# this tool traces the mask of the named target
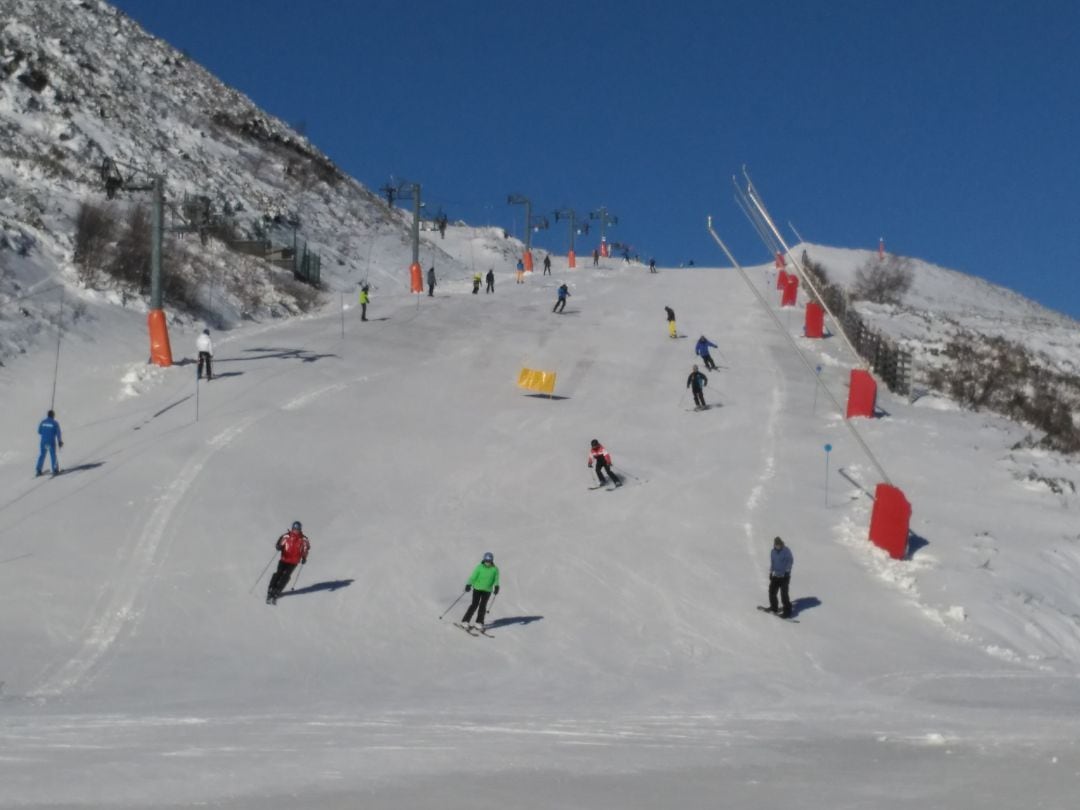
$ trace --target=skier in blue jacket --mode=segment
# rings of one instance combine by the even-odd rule
[[[778,606],[777,593],[779,592],[782,608],[780,614],[781,618],[790,618],[792,614],[792,606],[789,595],[789,588],[791,573],[793,565],[793,553],[786,546],[781,538],[778,536],[774,538],[774,546],[771,552],[770,569],[769,597],[770,611],[774,613],[778,612]]]
[[[60,424],[56,421],[54,410],[49,410],[46,418],[39,423],[38,430],[40,438],[40,452],[36,466],[36,475],[40,477],[43,473],[42,468],[47,452],[50,457],[52,474],[57,475],[60,471],[57,459],[57,443],[62,449],[63,445]]]
[[[703,334],[697,342],[695,349],[695,353],[702,358],[708,370],[716,370],[717,367],[710,355],[709,348],[718,348],[717,345],[708,340]]]
[[[552,312],[561,312],[565,310],[567,299],[570,295],[567,284],[562,284],[557,291],[557,300]]]

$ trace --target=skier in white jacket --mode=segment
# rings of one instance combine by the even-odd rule
[[[204,330],[198,337],[196,343],[196,347],[198,354],[198,362],[197,377],[202,378],[204,362],[205,364],[207,381],[212,379],[212,369],[211,365],[213,353],[213,347],[208,328]]]

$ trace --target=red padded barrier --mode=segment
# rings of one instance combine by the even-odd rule
[[[824,316],[824,309],[819,303],[811,301],[807,304],[805,316],[804,334],[808,338],[823,338]]]
[[[781,290],[785,288],[788,275],[785,270],[780,270],[777,276],[776,289]]]
[[[419,263],[413,263],[410,267],[410,288],[412,293],[422,293],[424,289],[423,279],[421,267]]]
[[[876,403],[876,382],[869,371],[858,369],[853,369],[850,375],[850,386],[847,407],[846,418],[858,416],[873,417]]]
[[[878,484],[875,491],[875,498],[868,537],[872,543],[888,552],[893,559],[901,559],[906,556],[911,512],[911,506],[902,491],[896,487],[888,484]]]
[[[782,291],[781,302],[781,307],[796,306],[799,281],[798,276],[791,274],[786,274],[785,283],[784,287]]]
[[[151,354],[150,352],[151,362],[159,366],[168,367],[173,364],[165,314],[162,309],[151,309],[148,314],[148,325]]]

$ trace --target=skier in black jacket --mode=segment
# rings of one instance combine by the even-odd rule
[[[699,371],[698,366],[694,364],[692,371],[687,380],[686,386],[691,389],[694,397],[695,405],[695,410],[702,410],[707,408],[703,393],[703,389],[709,383],[706,375]]]

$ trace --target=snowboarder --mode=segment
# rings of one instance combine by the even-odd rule
[[[197,378],[201,378],[203,373],[204,363],[206,371],[206,377],[208,381],[212,379],[212,364],[213,348],[211,339],[209,329],[204,329],[202,333],[198,337],[196,341],[196,347],[198,355]]]
[[[695,405],[695,410],[705,410],[707,407],[703,394],[703,389],[708,383],[707,377],[699,370],[697,365],[693,365],[691,374],[688,376],[686,386],[691,389],[694,397]]]
[[[359,301],[361,308],[361,321],[367,321],[366,314],[367,305],[370,301],[369,294],[369,287],[366,283],[361,286],[359,297]]]
[[[499,569],[494,563],[494,558],[492,552],[486,552],[483,556],[481,563],[476,566],[469,578],[465,587],[465,592],[472,591],[471,603],[461,622],[467,629],[472,630],[471,620],[475,612],[478,626],[483,629],[488,602],[490,597],[499,593]]]
[[[431,266],[427,273],[428,295],[429,297],[433,297],[433,292],[436,285],[435,266]]]
[[[567,300],[570,295],[567,285],[564,283],[557,289],[557,301],[553,309],[553,312],[564,312]]]
[[[599,259],[599,250],[594,248],[592,256],[593,260],[593,267],[598,267]]]
[[[472,280],[473,284],[472,290],[472,294],[478,294],[482,280],[482,278],[479,272],[475,272]]]
[[[524,279],[525,267],[523,260],[519,259],[516,266],[516,283],[520,284],[524,283]]]
[[[675,314],[672,308],[668,306],[665,306],[666,315],[667,319],[670,337],[675,339],[677,336],[677,332]]]
[[[302,524],[298,521],[294,521],[289,531],[280,536],[277,541],[275,547],[281,554],[277,570],[270,580],[267,595],[267,604],[276,604],[278,598],[283,591],[297,565],[306,563],[310,548],[310,543],[307,537],[302,533]]]
[[[777,593],[779,592],[781,607],[779,614],[782,618],[792,618],[792,606],[789,595],[790,578],[793,565],[793,554],[778,535],[774,540],[774,544],[770,555],[769,612],[778,613],[778,606]]]
[[[543,266],[543,275],[551,275],[551,262],[550,255],[545,255]]]
[[[650,258],[649,265],[649,273],[656,273],[656,267],[655,258]]]
[[[54,410],[49,410],[45,419],[40,422],[38,428],[40,439],[40,451],[36,466],[36,475],[40,477],[43,473],[42,468],[47,452],[50,458],[52,474],[57,475],[60,471],[57,459],[57,445],[62,448],[63,444],[60,425],[55,418]]]
[[[702,358],[705,365],[708,370],[716,370],[717,367],[710,355],[709,348],[718,348],[717,345],[711,342],[703,335],[702,335],[697,342],[695,349],[695,353]]]
[[[612,463],[610,455],[597,439],[591,439],[590,448],[588,455],[588,465],[591,469],[595,461],[595,467],[600,486],[606,485],[607,482],[604,476],[605,469],[615,486],[618,487],[622,485],[622,481],[613,471],[611,465]]]
[[[492,268],[490,268],[486,275],[486,293],[494,293],[495,276]]]

